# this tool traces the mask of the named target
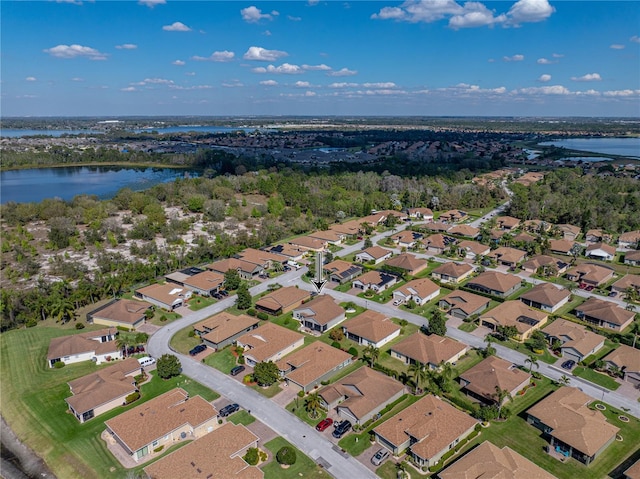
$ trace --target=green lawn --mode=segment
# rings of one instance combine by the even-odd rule
[[[465,322],[467,323],[462,323],[458,328],[459,330],[470,333],[471,332],[478,328],[478,324],[474,322]]]
[[[264,444],[264,447],[268,449],[273,455],[274,459],[268,464],[262,467],[265,479],[294,479],[314,477],[327,478],[331,477],[329,474],[317,465],[309,458],[283,438],[278,437]],[[296,463],[285,469],[280,466],[275,459],[276,452],[283,446],[291,447],[296,450],[297,458]]]
[[[232,368],[237,364],[236,358],[232,351],[232,347],[227,347],[222,350],[215,353],[211,354],[204,359],[204,363],[208,365],[217,369],[226,374],[230,373]]]
[[[241,424],[246,426],[254,422],[255,422],[255,418],[245,410],[241,410],[229,416],[227,420],[231,422],[236,425]]]
[[[573,375],[578,376],[582,378],[600,386],[614,391],[619,388],[620,385],[614,379],[607,375],[596,371],[592,369],[584,367],[578,366],[573,371]]]
[[[197,311],[213,304],[216,302],[214,298],[208,297],[197,296],[193,296],[189,301],[189,309],[193,311]]]
[[[326,411],[319,409],[318,412],[318,416],[314,418],[310,417],[309,413],[305,408],[305,397],[301,398],[297,397],[285,407],[287,411],[291,412],[303,421],[314,427],[318,424],[318,422],[326,417]]]
[[[517,351],[525,355],[530,356],[534,356],[537,360],[542,361],[548,364],[554,364],[559,358],[551,353],[546,349],[540,354],[533,353],[531,349],[526,342],[524,343],[520,343],[514,340],[501,341],[494,338],[491,340],[495,343]],[[534,365],[533,367],[534,371],[536,368]]]
[[[154,325],[159,326],[164,326],[181,317],[178,313],[169,312],[156,308],[154,315],[150,322]]]
[[[0,363],[2,402],[2,414],[19,437],[45,460],[56,476],[67,478],[122,478],[127,473],[107,449],[100,436],[104,428],[104,421],[119,414],[177,386],[183,387],[192,395],[200,394],[210,401],[219,395],[183,376],[164,381],[156,377],[141,387],[142,398],[126,408],[117,408],[81,425],[68,411],[64,399],[70,395],[67,382],[102,368],[90,362],[68,365],[61,369],[51,369],[46,366],[46,358],[49,342],[52,338],[76,332],[57,328],[39,327],[10,331],[0,335]]]
[[[171,338],[170,343],[171,348],[178,352],[182,354],[187,354],[192,348],[201,343],[201,339],[197,335],[193,336],[188,336],[193,330],[193,326],[189,326],[184,328],[179,331]]]
[[[291,312],[274,317],[270,317],[270,321],[281,326],[296,332],[299,332],[300,322],[294,319]]]
[[[283,390],[280,387],[280,382],[277,382],[268,387],[263,387],[256,385],[250,387],[267,398],[272,398]]]

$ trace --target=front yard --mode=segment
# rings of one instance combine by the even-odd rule
[[[283,438],[277,437],[272,440],[264,444],[264,447],[270,451],[274,459],[262,468],[265,479],[294,479],[314,477],[327,478],[332,477],[318,465],[317,465],[309,458],[288,442]],[[294,464],[285,469],[275,460],[275,455],[282,446],[292,447],[296,452],[297,460]]]

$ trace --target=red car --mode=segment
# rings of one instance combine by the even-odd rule
[[[330,418],[325,418],[317,424],[316,429],[319,431],[323,431],[333,424],[333,420]]]

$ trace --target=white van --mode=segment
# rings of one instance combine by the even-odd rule
[[[156,362],[156,360],[154,358],[150,357],[141,357],[143,358],[138,358],[138,361],[142,367],[145,367],[154,365]]]

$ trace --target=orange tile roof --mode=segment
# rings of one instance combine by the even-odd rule
[[[473,314],[478,309],[484,305],[489,305],[491,299],[461,290],[455,290],[439,300],[444,301],[451,305],[451,308],[458,308],[468,315]]]
[[[640,350],[627,345],[621,344],[619,347],[604,357],[604,361],[610,361],[621,369],[624,368],[627,373],[632,372],[640,372]]]
[[[402,269],[411,272],[416,273],[422,270],[428,266],[428,260],[419,258],[414,255],[408,253],[404,253],[394,257],[393,257],[385,261],[386,265]]]
[[[288,355],[277,363],[281,371],[285,371],[292,367],[296,368],[286,374],[287,378],[304,387],[311,384],[318,379],[341,364],[351,359],[351,355],[339,349],[330,346],[319,341],[316,341],[303,348],[296,351]]]
[[[418,278],[420,279],[415,279],[408,282],[395,290],[402,293],[406,297],[413,295],[417,295],[421,298],[426,298],[439,291],[440,287],[434,282],[427,278]]]
[[[484,287],[488,289],[504,293],[508,291],[515,286],[520,284],[521,280],[516,276],[504,273],[491,271],[487,271],[480,274],[476,277],[470,280],[466,285],[476,284]]]
[[[416,332],[391,347],[391,349],[399,353],[423,364],[439,365],[443,362],[449,362],[456,356],[468,349],[468,346],[450,338],[433,335],[428,336],[420,332]]]
[[[372,310],[367,310],[362,313],[348,320],[342,325],[348,332],[376,343],[386,338],[402,328],[382,314]]]
[[[97,312],[92,312],[91,314],[94,318],[98,318],[130,324],[134,324],[143,317],[146,310],[152,306],[148,302],[137,300],[120,299]]]
[[[593,349],[604,342],[606,338],[588,330],[583,326],[560,318],[557,319],[543,330],[544,333],[552,337],[559,338],[563,343],[562,348],[573,348],[584,356],[590,354]]]
[[[244,314],[238,315],[233,315],[225,311],[223,311],[200,322],[193,326],[195,330],[206,333],[202,337],[216,344],[220,343],[229,338],[254,325],[259,323],[259,319]]]
[[[517,300],[503,302],[480,316],[480,321],[491,320],[502,326],[514,326],[521,335],[529,331],[537,324],[547,322],[548,314],[534,309]],[[521,321],[521,319],[536,321],[536,324],[529,324],[529,321]]]
[[[517,390],[531,379],[531,375],[517,368],[510,362],[494,356],[490,356],[460,375],[460,379],[469,382],[465,388],[486,399],[495,402],[496,387],[502,390],[506,390],[513,394]]]
[[[276,290],[264,296],[257,301],[256,304],[271,310],[275,311],[281,308],[284,309],[292,305],[310,298],[310,294],[307,290],[300,289],[294,286],[288,286]]]
[[[220,287],[224,281],[224,275],[211,271],[204,271],[204,272],[196,274],[185,279],[182,283],[186,286],[190,286],[202,290],[211,290]]]
[[[431,272],[436,274],[445,275],[454,278],[458,278],[465,275],[474,270],[473,266],[466,263],[447,262],[436,268]]]
[[[241,336],[237,339],[237,343],[244,346],[248,346],[250,349],[245,351],[245,356],[250,356],[258,362],[269,361],[274,356],[304,338],[305,337],[301,334],[270,322],[267,322],[259,327]]]

